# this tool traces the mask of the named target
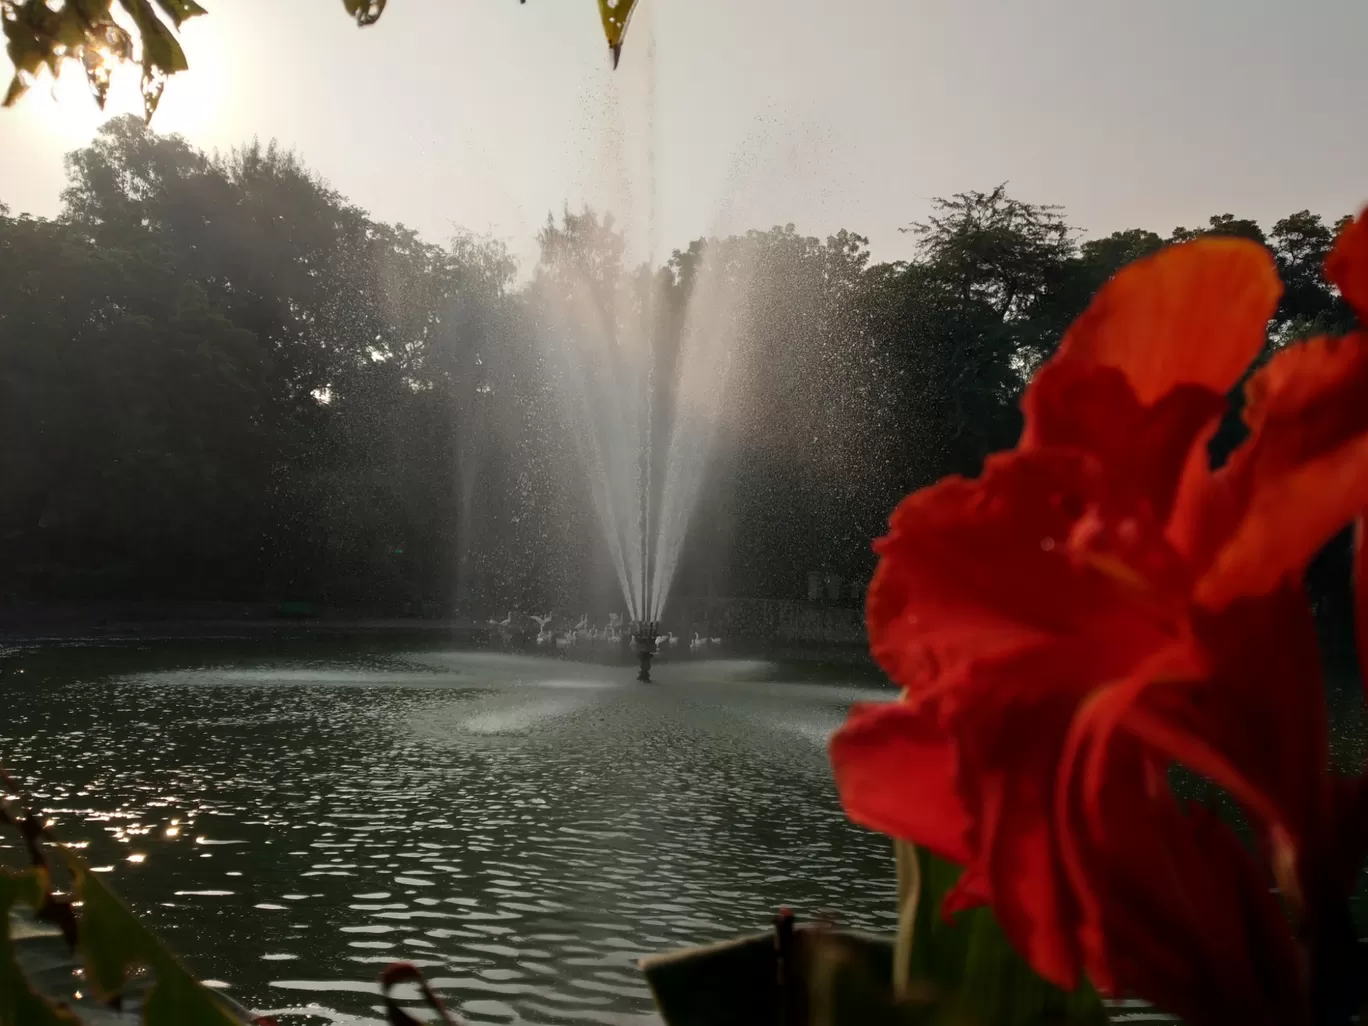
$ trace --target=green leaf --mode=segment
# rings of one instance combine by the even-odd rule
[[[193,0],[156,0],[157,4],[172,20],[176,28],[180,28],[184,21],[189,18],[205,14],[206,10]]]
[[[358,25],[364,27],[375,23],[383,13],[386,5],[386,0],[343,0],[344,7],[350,15],[354,17]]]
[[[38,868],[21,873],[0,870],[0,933],[0,1026],[77,1026],[78,1020],[69,1010],[52,1005],[37,993],[18,965],[13,941],[10,935],[11,910],[18,904],[26,905],[35,910],[42,905],[46,893],[44,872]]]
[[[6,49],[14,71],[3,105],[10,106],[24,94],[32,78],[41,68],[49,50],[44,44],[42,38],[28,23],[25,17],[2,20],[7,43]]]
[[[629,21],[637,0],[598,0],[599,12],[604,32],[612,55],[614,68],[617,67],[623,42]]]
[[[950,923],[940,914],[944,896],[959,878],[961,869],[922,850],[918,852],[921,881],[921,900],[917,909],[910,976],[913,981],[925,981],[939,990],[956,994],[967,1015],[982,1026],[1041,1026],[1046,1023],[1099,1024],[1106,1022],[1105,1008],[1095,990],[1085,982],[1070,994],[1040,978],[1012,948],[989,909],[982,907],[959,913]]]
[[[188,65],[184,52],[171,30],[155,12],[148,0],[120,0],[121,4],[134,20],[141,38],[144,70],[156,69],[167,76],[187,69]]]
[[[94,26],[106,23],[111,20],[110,7],[112,0],[68,0],[66,7],[76,10],[85,20],[88,25]]]
[[[193,978],[97,876],[91,873],[82,861],[73,854],[65,853],[75,880],[76,891],[83,903],[80,924],[80,945],[89,984],[102,998],[111,999],[122,993],[129,972],[144,967],[151,969],[155,981],[145,1003],[144,1015],[147,1026],[241,1026],[238,1020],[225,1009],[217,997]]]

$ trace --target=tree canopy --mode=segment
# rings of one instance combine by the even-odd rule
[[[1125,263],[1171,241],[1143,228],[1081,241],[1060,208],[1014,198],[1003,186],[941,200],[917,232],[919,251],[909,262],[875,263],[862,235],[806,236],[791,225],[689,243],[658,268],[632,266],[619,226],[598,211],[567,211],[545,224],[538,263],[522,276],[500,242],[463,235],[440,245],[369,216],[280,146],[252,143],[216,156],[122,116],[69,156],[61,216],[52,220],[0,215],[0,420],[9,443],[0,454],[0,592],[12,599],[121,597],[279,600],[290,596],[399,613],[407,608],[581,606],[617,598],[556,359],[562,312],[596,304],[600,334],[644,323],[661,381],[713,360],[725,362],[725,397],[715,401],[716,429],[675,585],[679,593],[801,597],[811,570],[860,581],[873,569],[869,544],[902,494],[947,473],[975,473],[984,455],[1015,440],[1021,384],[1103,280]],[[1340,300],[1320,285],[1317,270],[1335,226],[1299,210],[1265,232],[1290,287],[1270,332],[1270,345],[1347,320]],[[1250,223],[1221,215],[1205,231],[1247,230]],[[677,412],[665,400],[653,412],[662,425]]]

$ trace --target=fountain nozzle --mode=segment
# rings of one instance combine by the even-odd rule
[[[657,641],[659,625],[657,621],[639,621],[634,626],[631,641],[641,668],[636,679],[640,682],[651,683],[650,670],[652,660],[657,651]]]

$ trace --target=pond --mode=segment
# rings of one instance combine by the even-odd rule
[[[417,963],[449,1003],[472,1023],[645,1024],[657,1021],[635,965],[637,957],[764,927],[778,905],[866,929],[893,930],[893,877],[888,843],[844,821],[831,784],[824,743],[852,700],[892,696],[875,678],[748,659],[658,662],[653,686],[636,684],[631,668],[428,645],[314,640],[158,644],[13,650],[0,661],[0,757],[52,816],[63,839],[89,842],[85,854],[203,978],[225,985],[241,1003],[295,1023],[379,1023],[376,974],[395,958]]]

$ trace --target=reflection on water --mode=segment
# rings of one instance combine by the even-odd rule
[[[893,929],[891,864],[886,842],[843,821],[831,786],[823,745],[852,699],[889,695],[875,688],[803,683],[762,662],[658,663],[655,686],[634,685],[631,670],[483,653],[285,650],[219,648],[11,652],[0,661],[6,715],[0,725],[0,755],[55,819],[63,837],[91,841],[87,854],[203,977],[226,981],[240,1002],[303,1023],[380,1023],[374,979],[383,963],[400,958],[419,964],[443,995],[472,1023],[654,1023],[635,960],[642,955],[762,926],[780,903],[866,929]]]

